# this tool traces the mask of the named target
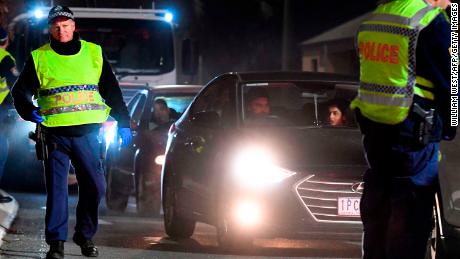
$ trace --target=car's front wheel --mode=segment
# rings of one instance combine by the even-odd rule
[[[177,194],[175,190],[173,182],[169,179],[165,179],[163,190],[163,196],[164,224],[166,233],[170,238],[177,239],[188,238],[192,236],[195,228],[196,222],[192,220],[185,218],[178,214],[178,211],[176,206],[177,202]]]

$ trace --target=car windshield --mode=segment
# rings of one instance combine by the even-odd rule
[[[244,124],[249,127],[258,126],[301,127],[334,127],[332,128],[356,127],[353,115],[349,108],[350,102],[356,94],[356,89],[350,85],[344,85],[320,82],[321,83],[307,83],[280,82],[276,83],[252,83],[243,85],[242,98],[243,107],[244,107],[242,116]]]
[[[173,34],[171,24],[163,21],[147,20],[124,19],[82,18],[76,18],[76,30],[80,35],[81,39],[101,45],[104,53],[117,74],[122,76],[131,74],[142,75],[155,75],[169,72],[174,69],[174,53]],[[23,22],[16,25],[15,40],[10,48],[14,52],[20,68],[32,49],[33,50],[44,44],[49,42],[49,36],[48,25],[45,19],[37,21]]]
[[[158,74],[168,72],[172,70],[174,66],[173,38],[171,24],[161,21],[121,19],[85,19],[81,18],[76,21],[77,25],[77,29],[83,39],[100,44],[103,48],[108,59],[118,74]]]

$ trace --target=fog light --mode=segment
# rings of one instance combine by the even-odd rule
[[[259,205],[254,202],[249,201],[245,201],[240,203],[235,206],[235,213],[236,221],[241,224],[244,225],[249,226],[257,224],[260,221],[261,217],[261,211]]]

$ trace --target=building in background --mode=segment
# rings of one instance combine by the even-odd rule
[[[357,75],[359,71],[359,65],[355,45],[355,38],[358,28],[362,21],[366,18],[367,14],[364,14],[343,24],[322,33],[301,43],[302,57],[302,71],[324,72]]]

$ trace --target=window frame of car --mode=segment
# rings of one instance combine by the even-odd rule
[[[239,82],[238,89],[237,99],[238,105],[238,118],[239,116],[238,122],[241,127],[246,127],[244,119],[245,105],[246,105],[244,101],[245,95],[244,87],[251,86],[263,86],[270,87],[271,84],[282,83],[293,83],[294,85],[298,85],[299,89],[303,89],[302,85],[308,85],[312,84],[325,87],[335,92],[341,91],[340,97],[350,102],[357,94],[358,84],[351,82],[330,81],[310,80],[261,80],[257,81],[243,81]],[[346,114],[350,121],[350,126],[342,127],[336,127],[339,128],[357,128],[356,123],[353,117],[352,118],[349,110]],[[321,119],[318,117],[318,121]],[[319,107],[314,108],[318,109]]]
[[[134,129],[138,129],[140,128],[142,124],[141,122],[144,115],[144,110],[149,96],[148,91],[149,90],[140,90],[131,100],[128,105],[129,108],[130,106],[130,110],[128,110],[131,120],[131,126],[134,126]],[[137,119],[137,112],[139,113],[139,117]],[[135,114],[136,112],[136,116],[134,116]]]
[[[207,84],[204,89],[200,92],[193,102],[190,108],[190,111],[188,115],[188,119],[191,124],[207,128],[230,128],[235,127],[238,121],[238,96],[237,92],[239,82],[238,77],[234,74],[225,74],[216,78]],[[197,111],[199,105],[203,105],[200,100],[204,99],[203,101],[204,105],[206,101],[205,99],[212,95],[208,93],[214,91],[221,92],[223,88],[230,89],[229,94],[230,97],[228,107],[232,107],[232,111],[228,113],[233,115],[230,121],[223,124],[221,115],[218,114],[215,110],[209,109],[208,111],[204,110]],[[234,80],[234,82],[227,85],[222,81],[227,80]],[[205,121],[210,122],[205,124]],[[216,120],[218,116],[218,122]],[[225,86],[218,86],[223,85]]]
[[[149,92],[148,100],[148,104],[144,108],[144,114],[141,119],[142,128],[145,129],[151,130],[151,129],[150,125],[154,110],[154,101],[159,97],[181,97],[190,96],[192,100],[187,106],[191,103],[193,102],[193,98],[197,93],[193,94],[189,94],[189,93],[185,91],[183,92],[177,92],[157,91],[153,89],[152,88]],[[185,108],[184,112],[178,113],[180,118],[187,108]],[[167,104],[169,109],[171,109],[172,108],[168,102]]]

